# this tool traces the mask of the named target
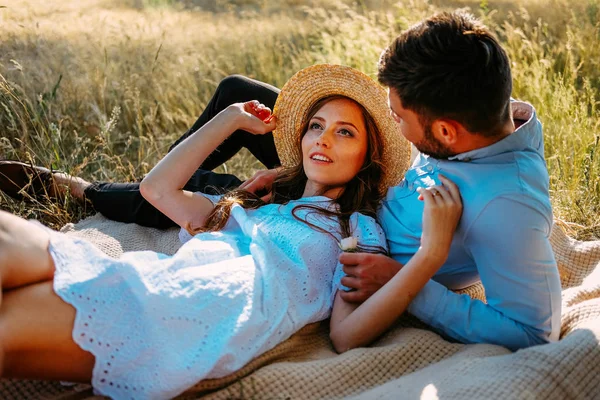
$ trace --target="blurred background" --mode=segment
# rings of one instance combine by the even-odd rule
[[[240,0],[0,0],[0,158],[18,159],[80,175],[89,180],[114,181],[139,181],[166,152],[170,144],[190,127],[205,106],[220,80],[231,74],[242,74],[281,87],[295,71],[315,63],[329,62],[350,65],[375,78],[377,59],[382,49],[404,29],[439,10],[469,9],[495,32],[511,58],[514,82],[513,96],[533,103],[544,126],[546,157],[551,178],[551,195],[556,218],[569,222],[575,236],[584,239],[600,237],[600,0],[450,0],[446,1]],[[30,218],[36,218],[55,228],[84,217],[89,211],[75,205],[69,197],[59,203],[22,204],[0,194],[0,208]],[[243,151],[220,169],[247,178],[263,166]]]

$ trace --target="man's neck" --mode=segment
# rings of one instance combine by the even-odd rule
[[[471,151],[490,146],[502,140],[514,132],[517,128],[523,124],[523,122],[517,122],[510,119],[504,126],[502,130],[499,134],[492,137],[465,132],[465,134],[470,135],[469,140],[462,141],[455,149],[456,154],[460,154]]]

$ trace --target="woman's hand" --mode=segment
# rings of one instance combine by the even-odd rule
[[[454,232],[462,215],[462,204],[457,185],[440,175],[442,185],[419,189],[419,199],[425,202],[423,217],[423,229],[420,248],[403,267],[398,265],[399,269],[390,280],[359,306],[348,302],[341,291],[337,292],[330,321],[330,337],[336,350],[342,352],[360,346],[366,345],[378,337],[397,320],[417,294],[435,274],[447,259]]]
[[[440,265],[444,263],[448,256],[453,236],[459,221],[462,214],[462,203],[459,191],[456,185],[443,175],[438,175],[443,185],[438,185],[427,188],[419,188],[419,199],[425,202],[423,217],[423,227],[420,251],[424,252],[427,256],[435,259],[439,261]]]
[[[259,102],[254,100],[243,103],[236,103],[231,105],[227,108],[227,112],[231,113],[233,118],[235,118],[238,128],[256,135],[261,135],[273,131],[276,126],[276,118],[271,113],[271,109]]]

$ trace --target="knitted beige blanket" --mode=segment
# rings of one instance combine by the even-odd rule
[[[272,350],[254,360],[239,371],[225,378],[200,382],[179,398],[190,399],[204,396],[209,399],[320,399],[324,398],[399,399],[600,399],[600,241],[580,242],[567,237],[560,224],[555,224],[551,240],[559,266],[563,290],[563,308],[561,338],[559,342],[534,347],[512,353],[503,347],[482,344],[468,345],[448,342],[411,317],[404,317],[371,347],[353,350],[337,356],[329,342],[327,324],[311,324]],[[173,254],[179,246],[176,229],[161,231],[132,224],[115,223],[98,215],[62,229],[66,234],[84,237],[94,242],[108,254],[117,256],[124,251],[147,249]],[[89,385],[64,386],[56,382],[0,380],[0,399],[96,399]],[[473,297],[484,299],[482,287],[476,286],[466,291]]]

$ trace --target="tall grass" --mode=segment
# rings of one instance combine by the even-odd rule
[[[377,57],[390,40],[411,24],[439,10],[467,6],[496,32],[511,57],[514,77],[514,96],[534,103],[545,128],[545,148],[551,179],[552,200],[556,217],[590,228],[600,223],[600,120],[598,110],[600,95],[600,0],[569,0],[407,1],[396,3],[391,1],[289,0],[180,0],[95,0],[65,1],[56,6],[40,0],[27,0],[0,10],[0,157],[30,159],[36,163],[72,172],[91,180],[129,181],[139,179],[164,155],[166,148],[194,122],[223,76],[239,73],[280,86],[297,70],[320,61],[351,65],[374,77]],[[85,215],[69,201],[48,206],[25,207],[0,196],[0,206],[25,216],[40,218],[55,227]],[[246,152],[224,165],[225,170],[247,177],[261,166]]]

